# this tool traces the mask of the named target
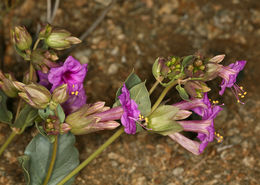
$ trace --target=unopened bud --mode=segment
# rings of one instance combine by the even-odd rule
[[[71,34],[71,33],[65,30],[53,30],[51,34],[47,37],[46,42],[46,43],[48,46],[57,50],[62,50],[71,47],[71,44],[77,44],[81,42],[81,40],[75,37],[70,36]]]
[[[199,81],[189,81],[185,83],[184,88],[188,94],[192,97],[201,98],[203,97],[203,93],[206,92],[210,91],[211,90],[207,85],[206,83]]]
[[[110,130],[115,128],[119,126],[120,124],[115,121],[116,120],[120,119],[123,113],[123,111],[122,107],[118,107],[110,109],[109,108],[104,106],[104,102],[98,102],[92,105],[87,105],[87,104],[82,107],[77,111],[72,113],[67,116],[65,122],[70,125],[72,133],[78,135],[85,134],[98,131],[101,130]]]
[[[61,104],[65,102],[69,97],[68,89],[67,84],[64,84],[54,89],[52,96],[52,101],[54,101],[56,103]]]
[[[40,30],[39,35],[39,37],[40,39],[44,39],[48,37],[51,33],[52,29],[53,29],[51,25],[47,24]]]
[[[32,44],[32,39],[30,35],[27,31],[25,27],[18,26],[14,28],[15,29],[11,31],[12,39],[13,43],[18,49],[22,51],[30,49],[30,48]]]
[[[209,81],[212,80],[218,76],[219,72],[221,69],[221,65],[213,62],[210,62],[206,64],[205,68],[205,72],[203,76],[203,80],[205,81]]]
[[[37,77],[35,69],[33,67],[32,71],[33,70],[32,74],[32,78],[30,81],[30,72],[28,71],[24,74],[23,81],[24,84],[28,84],[32,82],[36,83],[38,78]]]
[[[17,96],[18,95],[18,91],[16,87],[15,87],[13,83],[14,79],[14,77],[10,74],[6,74],[4,75],[1,70],[0,73],[0,87],[5,94],[9,97],[13,98]]]
[[[23,87],[22,92],[18,93],[20,97],[24,99],[27,103],[34,107],[38,109],[43,109],[47,107],[51,99],[51,95],[48,89],[41,85],[32,83],[33,84],[26,85]]]
[[[224,54],[220,55],[215,56],[209,60],[209,62],[218,63],[220,63],[222,60],[223,62],[223,60],[225,56]]]

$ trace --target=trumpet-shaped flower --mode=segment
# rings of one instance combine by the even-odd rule
[[[130,93],[126,87],[125,83],[122,88],[122,94],[119,96],[118,97],[123,108],[124,112],[121,118],[121,121],[123,125],[125,128],[125,132],[128,134],[135,134],[136,132],[136,120],[138,120],[140,113],[139,109],[138,111],[138,106],[135,101],[130,98]]]

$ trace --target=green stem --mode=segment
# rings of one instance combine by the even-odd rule
[[[58,143],[58,137],[56,134],[55,139],[53,146],[52,156],[48,171],[44,181],[43,185],[47,185],[48,182],[52,174],[53,168],[54,166],[57,153]]]
[[[115,133],[102,145],[93,153],[84,161],[69,174],[58,183],[57,185],[62,185],[64,184],[71,178],[75,175],[86,166],[94,159],[104,150],[113,142],[123,133],[124,133],[124,127],[122,127]]]
[[[40,39],[38,38],[35,43],[33,47],[33,49],[34,51],[37,47],[40,41]]]
[[[16,135],[17,133],[14,131],[12,131],[12,132],[8,138],[2,146],[1,145],[0,152],[0,157],[3,152],[7,147]]]
[[[158,81],[156,81],[153,85],[149,92],[150,96],[152,93],[158,85],[160,82]]]
[[[175,81],[173,82],[163,90],[163,91],[153,106],[151,110],[151,113],[158,107],[168,92],[169,90],[177,84],[177,81]]]

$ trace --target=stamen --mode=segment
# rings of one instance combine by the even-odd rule
[[[76,93],[73,91],[70,93],[73,95]]]
[[[76,97],[77,96],[79,92],[77,90],[75,93]]]
[[[74,83],[72,87],[75,88],[75,87]]]
[[[215,132],[214,135],[215,133],[215,138],[217,141],[219,143],[223,141],[223,135],[222,137],[219,133]]]

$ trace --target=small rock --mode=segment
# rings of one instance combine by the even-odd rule
[[[182,174],[184,170],[182,167],[178,167],[173,170],[173,174],[176,176],[178,176]]]
[[[108,69],[108,74],[113,75],[111,74],[116,74],[118,72],[118,68],[119,68],[117,64],[115,63],[114,63],[110,65]]]

